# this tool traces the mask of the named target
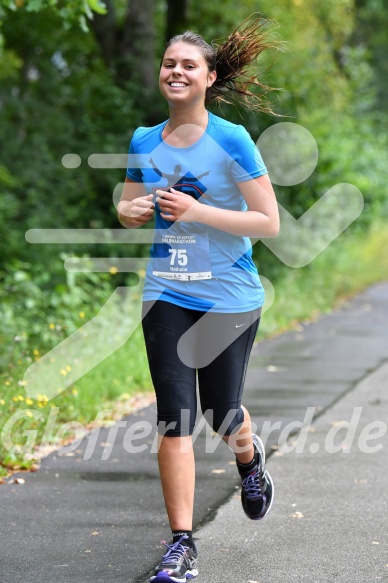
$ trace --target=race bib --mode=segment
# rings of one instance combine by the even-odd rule
[[[163,233],[155,235],[154,246],[154,254],[152,259],[153,265],[153,275],[163,278],[169,279],[186,281],[208,279],[212,278],[210,259],[208,234],[198,233],[188,235],[184,234]]]

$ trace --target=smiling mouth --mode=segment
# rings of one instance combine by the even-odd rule
[[[187,84],[179,82],[170,82],[167,84],[171,87],[173,87],[182,88],[187,87]]]

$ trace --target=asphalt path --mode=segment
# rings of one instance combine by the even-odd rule
[[[288,442],[269,459],[268,468],[275,485],[275,499],[270,514],[259,523],[243,520],[238,492],[220,508],[215,519],[199,531],[197,538],[199,557],[199,582],[228,583],[365,583],[388,581],[388,500],[388,431],[388,361],[368,375],[332,407],[312,423],[306,440],[301,440],[304,446],[297,451],[294,443]]]
[[[143,583],[163,552],[159,541],[170,537],[158,475],[156,453],[151,450],[155,435],[155,406],[151,405],[135,415],[131,415],[112,427],[95,430],[72,451],[63,450],[45,457],[38,472],[22,475],[26,483],[22,485],[11,483],[0,487],[0,575],[6,581],[29,583],[85,583],[92,582]],[[300,329],[254,345],[246,380],[244,400],[260,433],[265,427],[267,456],[274,453],[280,442],[300,422],[314,418],[313,426],[388,358],[388,283],[381,283],[370,288],[338,309],[310,324],[301,324]],[[223,442],[217,447],[213,436],[203,429],[195,440],[196,474],[195,526],[198,542],[212,540],[201,537],[219,518],[217,511],[237,502],[235,498],[238,481],[233,456]],[[256,581],[252,575],[247,579],[237,577],[211,578],[209,574],[198,581]],[[217,536],[225,536],[226,531],[217,529]],[[234,523],[227,522],[226,529],[234,529]],[[238,521],[246,520],[240,512]],[[327,581],[312,578],[307,581]],[[273,583],[278,579],[265,578]]]

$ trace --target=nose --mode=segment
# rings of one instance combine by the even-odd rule
[[[172,67],[171,72],[174,74],[181,74],[182,72],[182,68],[180,64],[177,63]]]

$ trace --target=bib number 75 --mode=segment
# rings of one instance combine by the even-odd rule
[[[170,261],[170,266],[174,266],[176,261],[180,266],[184,266],[188,264],[187,250],[185,249],[169,249],[169,253],[171,254]]]

